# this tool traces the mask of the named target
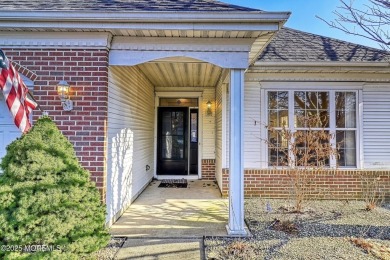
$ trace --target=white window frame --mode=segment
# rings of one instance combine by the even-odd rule
[[[338,167],[344,169],[360,169],[364,163],[362,160],[361,152],[362,142],[361,134],[362,124],[362,114],[360,110],[362,109],[362,84],[340,84],[339,86],[323,83],[306,83],[306,82],[301,85],[298,83],[291,84],[285,83],[270,83],[262,84],[263,87],[261,91],[262,101],[262,107],[261,116],[266,126],[268,125],[268,92],[281,91],[288,91],[289,95],[289,126],[293,126],[292,130],[295,131],[293,118],[291,111],[294,113],[294,91],[329,92],[329,103],[330,123],[329,128],[330,133],[335,134],[337,130],[344,131],[352,130],[355,131],[356,159],[356,165],[352,166]],[[356,93],[356,128],[336,128],[335,121],[335,92],[352,92]],[[273,166],[269,166],[268,149],[268,143],[264,140],[268,140],[268,129],[263,126],[261,136],[264,141],[262,151],[263,151],[261,160],[262,162],[262,168],[274,168]],[[336,167],[336,158],[330,158],[330,167]],[[335,137],[331,142],[335,146],[336,144]],[[317,128],[313,128],[314,131]]]

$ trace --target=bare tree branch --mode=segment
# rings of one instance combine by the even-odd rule
[[[351,35],[354,35],[366,38],[376,42],[385,50],[390,50],[390,0],[370,0],[368,4],[364,5],[361,9],[356,8],[354,4],[355,0],[340,0],[341,6],[337,7],[337,10],[332,12],[337,16],[333,21],[329,21],[317,16],[316,17],[323,21],[332,28],[337,29]]]

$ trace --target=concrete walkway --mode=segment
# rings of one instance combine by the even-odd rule
[[[203,259],[203,236],[226,236],[226,225],[228,221],[228,199],[222,199],[218,187],[213,181],[189,180],[187,188],[157,188],[161,181],[153,181],[137,199],[126,211],[123,215],[111,228],[111,235],[121,237],[127,237],[124,244],[117,254],[117,259]]]
[[[205,259],[203,244],[203,239],[193,239],[183,238],[179,239],[161,238],[153,238],[143,239],[127,238],[127,239],[116,255],[115,259],[123,259],[162,260],[194,260]]]

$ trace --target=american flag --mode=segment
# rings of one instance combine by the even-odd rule
[[[15,125],[24,133],[28,132],[31,127],[30,117],[29,116],[32,110],[36,108],[39,105],[37,103],[28,97],[28,89],[25,84],[22,80],[12,64],[5,56],[1,50],[0,55],[0,88],[2,91],[8,107],[13,117]]]

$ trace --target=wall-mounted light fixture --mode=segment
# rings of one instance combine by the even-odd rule
[[[209,101],[205,104],[207,104],[207,108],[206,115],[208,116],[212,116],[212,109],[211,108],[212,104],[210,100],[207,100]]]
[[[61,81],[57,84],[57,92],[60,98],[63,108],[64,111],[69,111],[73,110],[73,103],[71,99],[70,101],[69,94],[70,90],[70,86],[65,80]]]

